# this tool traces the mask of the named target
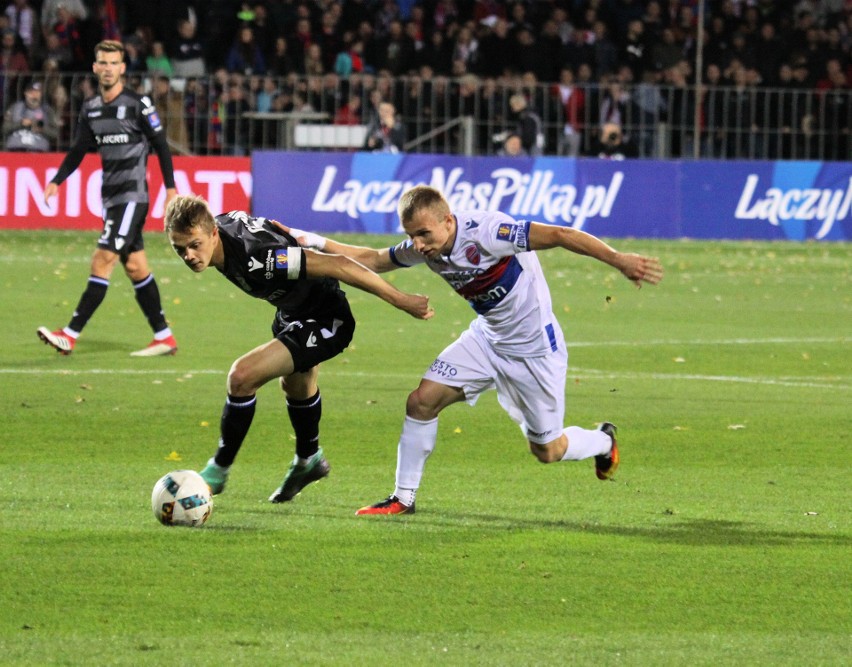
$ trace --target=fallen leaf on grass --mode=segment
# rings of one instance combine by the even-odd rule
[[[172,451],[169,455],[165,457],[165,460],[170,461],[181,461],[182,459],[178,452],[174,451]]]
[[[747,427],[743,424],[732,424],[727,426],[728,430],[739,430],[744,429]]]

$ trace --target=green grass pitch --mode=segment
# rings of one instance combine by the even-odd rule
[[[293,439],[280,390],[271,383],[260,392],[255,423],[207,526],[199,530],[165,528],[154,521],[149,502],[153,482],[170,469],[202,467],[215,448],[227,370],[236,357],[268,339],[273,308],[245,296],[213,270],[195,276],[175,258],[162,234],[147,235],[148,251],[180,349],[175,357],[135,360],[127,355],[151,340],[128,281],[116,272],[109,294],[69,358],[40,344],[34,330],[66,324],[86,280],[94,233],[0,233],[0,269],[2,441],[0,464],[0,664],[19,665],[842,665],[852,653],[852,576],[848,439],[852,426],[852,244],[617,240],[616,247],[658,255],[668,271],[662,285],[638,290],[606,266],[556,249],[540,254],[570,348],[566,422],[587,427],[606,419],[618,424],[623,462],[614,482],[597,481],[591,461],[542,466],[528,452],[521,434],[489,394],[474,408],[454,405],[441,416],[438,446],[429,461],[414,517],[354,517],[354,510],[391,493],[405,398],[435,356],[474,316],[467,304],[424,268],[387,274],[401,288],[430,294],[438,314],[429,322],[416,321],[370,296],[348,289],[359,325],[351,348],[320,371],[324,405],[321,439],[333,471],[286,506],[267,503],[292,457]],[[380,246],[393,238],[344,236],[345,240]]]

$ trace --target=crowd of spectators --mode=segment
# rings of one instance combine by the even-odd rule
[[[421,100],[439,85],[451,85],[463,109],[466,83],[480,100],[494,83],[518,82],[504,119],[504,134],[518,134],[524,154],[555,153],[571,155],[599,150],[602,126],[640,126],[643,113],[684,127],[693,123],[696,97],[685,92],[700,81],[708,90],[725,87],[751,91],[745,104],[756,105],[754,90],[791,89],[811,91],[830,107],[831,92],[849,90],[852,79],[852,0],[706,0],[704,43],[699,45],[698,0],[312,0],[40,0],[10,0],[0,18],[0,94],[8,96],[16,77],[37,73],[43,79],[46,101],[58,110],[87,91],[63,89],[57,74],[90,71],[92,48],[101,38],[120,39],[126,44],[129,81],[156,80],[155,95],[174,105],[172,79],[180,79],[180,99],[188,125],[175,131],[194,138],[193,151],[245,152],[253,141],[246,121],[231,122],[247,111],[296,111],[316,108],[318,100],[332,96],[331,116],[345,124],[380,125],[380,102],[392,103],[403,124],[394,134],[417,135],[416,117],[405,112],[411,98]],[[805,107],[779,111],[773,120],[740,106],[727,94],[723,102],[706,93],[701,99],[701,118],[801,126],[815,122]],[[703,136],[707,154],[739,155],[729,136]],[[556,136],[544,136],[540,120],[554,103],[565,123]],[[686,132],[672,139],[671,154],[686,152]],[[629,138],[643,155],[649,138],[636,131]],[[530,92],[537,86],[550,91],[546,99]],[[846,108],[831,110],[841,126]],[[849,155],[848,126],[840,146]],[[406,79],[405,89],[394,88],[394,79]],[[849,104],[849,96],[839,96],[835,105]],[[702,72],[694,71],[700,49]],[[201,129],[204,146],[197,146]]]

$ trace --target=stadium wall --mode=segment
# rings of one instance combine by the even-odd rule
[[[427,183],[444,190],[454,207],[500,210],[518,218],[570,225],[604,237],[802,240],[845,241],[852,237],[852,163],[731,161],[614,161],[593,159],[456,157],[415,154],[323,153],[256,151],[251,158],[175,157],[177,191],[198,193],[208,199],[214,212],[243,208],[305,228],[325,232],[398,233],[396,205],[400,192],[415,183]],[[91,154],[60,189],[59,199],[48,208],[41,198],[45,183],[57,172],[62,154],[0,153],[0,229],[68,228],[100,229],[100,161]],[[155,156],[148,163],[152,200],[148,230],[161,229],[165,195]]]

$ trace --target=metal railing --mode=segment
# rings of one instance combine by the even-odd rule
[[[378,98],[394,103],[407,134],[406,148],[421,153],[464,155],[496,155],[503,146],[494,139],[517,125],[508,100],[521,91],[541,120],[545,155],[596,155],[602,122],[617,118],[636,158],[852,160],[852,92],[848,90],[711,86],[702,86],[696,115],[697,89],[693,86],[626,85],[613,89],[610,83],[577,85],[575,142],[565,142],[566,110],[559,88],[553,84],[526,85],[518,79],[504,81],[463,79],[353,75],[346,79],[330,74],[322,76],[291,76],[266,82],[263,77],[234,76],[171,80],[135,74],[129,76],[126,85],[153,98],[176,155],[246,155],[251,149],[354,150],[360,147],[348,141],[337,147],[303,147],[290,141],[295,123],[332,124],[344,105],[354,96],[360,100],[362,125],[367,125]],[[20,76],[2,72],[1,111],[23,97],[24,84],[32,77],[42,81],[46,100],[58,114],[62,126],[54,149],[65,152],[71,144],[82,99],[96,91],[91,73]],[[263,88],[276,92],[265,104]]]

